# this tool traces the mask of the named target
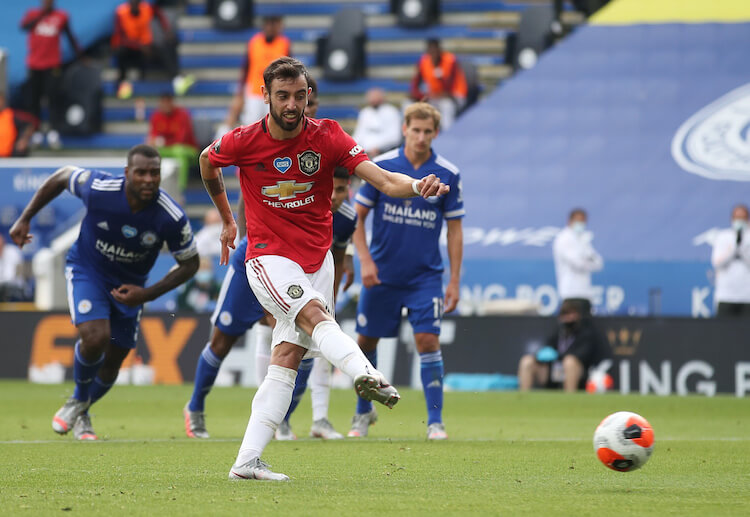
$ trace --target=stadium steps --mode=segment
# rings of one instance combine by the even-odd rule
[[[322,104],[318,116],[337,119],[348,132],[353,131],[357,113],[363,101],[363,95],[370,87],[379,86],[386,90],[389,102],[399,106],[407,99],[409,82],[414,72],[414,66],[424,51],[425,38],[440,37],[445,48],[476,65],[486,94],[512,74],[512,69],[504,63],[505,37],[518,26],[522,10],[538,0],[444,0],[440,25],[418,29],[406,29],[397,26],[388,1],[356,0],[339,1],[333,0],[256,0],[256,27],[264,14],[280,14],[284,16],[285,33],[292,41],[292,54],[310,66],[315,77],[321,77],[321,71],[313,65],[317,38],[326,33],[335,12],[346,6],[360,7],[367,15],[367,78],[345,83],[319,80]],[[177,26],[180,38],[179,54],[183,71],[195,75],[198,80],[187,96],[179,99],[179,103],[189,109],[194,118],[217,123],[224,119],[231,96],[236,89],[247,41],[258,29],[219,32],[213,29],[211,19],[205,12],[205,0],[189,0],[184,14],[178,18]],[[157,104],[159,94],[170,89],[169,81],[147,75],[143,80],[134,82],[134,98],[142,98],[146,107],[144,120],[137,120],[133,99],[122,101],[115,98],[116,71],[110,66],[103,73],[105,95],[102,134],[89,137],[63,137],[64,153],[73,154],[108,153],[118,155],[133,144],[143,141],[147,128],[147,121]],[[583,19],[579,13],[569,10],[564,13],[565,23],[574,25]]]

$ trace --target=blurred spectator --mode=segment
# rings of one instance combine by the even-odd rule
[[[176,39],[175,33],[161,9],[143,0],[129,0],[116,8],[114,30],[111,42],[119,70],[117,96],[122,99],[130,98],[132,94],[132,84],[125,79],[130,68],[138,69],[142,78],[148,63],[154,61],[158,62],[172,79],[172,84],[175,94],[183,96],[195,81],[193,76],[183,76],[179,74],[179,62],[175,51]],[[164,45],[155,45],[151,24],[154,18],[158,19],[168,43]]]
[[[24,299],[24,288],[25,280],[23,274],[23,266],[24,262],[23,255],[20,249],[11,242],[8,242],[4,234],[0,233],[0,301],[20,301]]]
[[[219,258],[221,253],[220,235],[222,230],[222,223],[220,213],[214,208],[210,208],[204,216],[204,225],[195,235],[197,249],[200,256],[210,258]]]
[[[591,281],[591,273],[603,269],[603,259],[592,246],[593,233],[586,231],[587,215],[583,209],[577,208],[570,212],[567,226],[557,235],[553,243],[553,252],[559,299],[577,301],[581,303],[586,314],[591,312],[593,293]]]
[[[603,341],[595,328],[591,317],[587,315],[584,304],[579,300],[567,299],[561,306],[558,319],[559,328],[548,340],[545,347],[530,350],[520,359],[518,375],[520,391],[527,391],[534,387],[551,388],[562,388],[567,392],[573,392],[584,387],[588,369],[606,357],[607,351]]]
[[[22,30],[29,32],[28,41],[28,53],[26,61],[28,70],[28,84],[30,99],[29,112],[41,121],[41,100],[45,97],[48,106],[57,101],[62,75],[62,55],[60,41],[61,32],[65,33],[77,55],[81,56],[81,49],[71,30],[68,14],[63,10],[54,8],[54,0],[41,0],[41,8],[30,8],[25,14],[21,22]],[[59,148],[60,140],[58,132],[50,128],[47,134],[47,141],[51,148]],[[44,138],[40,133],[34,136],[34,144],[41,144]]]
[[[177,304],[178,310],[187,310],[197,312],[210,312],[215,309],[221,285],[216,279],[213,268],[213,262],[211,258],[201,256],[199,269],[191,279],[178,288]]]
[[[400,145],[402,136],[401,127],[401,115],[397,108],[386,102],[385,92],[379,88],[372,88],[366,93],[367,105],[361,109],[358,115],[355,131],[353,137],[364,149],[368,155],[374,157]]]
[[[162,157],[173,158],[179,163],[179,186],[182,191],[187,185],[189,171],[192,164],[197,162],[198,154],[197,144],[194,136],[190,112],[174,103],[174,98],[172,92],[165,92],[160,97],[157,109],[153,113],[151,117],[147,144],[157,147]]]
[[[20,156],[24,156],[28,154],[30,140],[38,124],[37,119],[31,115],[21,111],[14,110],[7,106],[5,93],[0,91],[0,157]]]
[[[714,298],[717,305],[717,316],[750,317],[750,239],[748,235],[748,206],[739,203],[732,209],[732,227],[719,232],[713,244],[711,260],[712,264],[715,269],[715,291]]]
[[[417,70],[411,85],[411,95],[414,101],[424,100],[435,106],[441,113],[441,129],[448,129],[465,103],[467,95],[467,85],[465,76],[454,54],[441,49],[441,45],[439,39],[428,39],[427,44],[427,50],[418,63]],[[421,91],[423,81],[426,87],[426,92]]]
[[[263,72],[268,65],[276,59],[285,56],[290,56],[291,43],[289,39],[282,34],[282,20],[280,16],[265,16],[263,20],[262,31],[254,35],[249,41],[237,91],[232,101],[228,115],[224,125],[219,131],[223,133],[236,126],[239,122],[244,125],[251,124],[268,114],[268,107],[265,103],[261,88],[264,84]]]
[[[317,113],[319,106],[318,92],[317,81],[311,76],[309,76],[308,84],[311,90],[310,94],[308,96],[308,102],[305,108],[304,112],[306,116],[312,118],[316,118]]]

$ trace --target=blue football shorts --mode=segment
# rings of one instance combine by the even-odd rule
[[[416,287],[404,287],[382,284],[367,288],[362,287],[357,310],[357,321],[356,332],[368,337],[397,337],[402,316],[402,308],[408,308],[407,317],[415,333],[430,333],[439,335],[443,311],[443,292],[442,283],[438,281]]]
[[[71,261],[67,261],[65,273],[67,287],[68,303],[72,321],[75,326],[85,322],[100,319],[109,320],[112,342],[120,348],[130,349],[135,348],[138,334],[142,306],[132,307],[117,302],[110,293],[111,289],[118,286],[111,285],[89,267]]]
[[[224,333],[231,336],[239,336],[243,334],[265,315],[264,311],[250,287],[244,269],[236,270],[233,261],[229,266],[223,281],[217,302],[216,308],[211,318],[213,325]]]

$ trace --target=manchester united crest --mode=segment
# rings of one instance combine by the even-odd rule
[[[293,299],[298,299],[302,296],[304,292],[301,286],[297,285],[290,285],[287,291],[287,294]]]
[[[299,168],[301,172],[309,176],[313,175],[315,173],[320,169],[320,164],[321,154],[311,150],[307,150],[302,153],[297,155]]]

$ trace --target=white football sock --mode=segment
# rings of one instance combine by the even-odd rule
[[[316,421],[324,418],[328,419],[328,414],[331,384],[332,370],[331,364],[323,358],[317,357],[314,362],[308,383],[311,392],[312,410],[312,420]]]
[[[254,326],[253,333],[254,337],[253,341],[255,346],[255,363],[256,379],[259,386],[263,381],[269,368],[271,353],[272,333],[273,329],[269,326],[259,323]]]
[[[272,438],[276,429],[283,419],[290,405],[297,371],[276,365],[269,365],[266,377],[253,398],[251,414],[246,430],[235,464],[239,466],[261,457],[262,452]]]
[[[318,347],[323,357],[336,367],[354,379],[359,375],[367,373],[374,373],[376,370],[362,352],[356,342],[344,332],[334,320],[324,320],[316,325],[312,333],[312,340]]]

